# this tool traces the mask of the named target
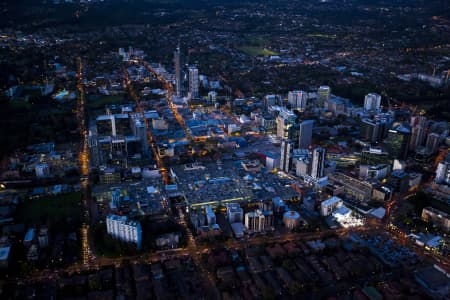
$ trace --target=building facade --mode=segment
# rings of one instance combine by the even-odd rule
[[[129,220],[127,216],[108,215],[106,219],[107,231],[113,238],[121,240],[121,241],[130,242],[137,244],[138,249],[140,249],[142,242],[142,231],[140,223],[136,221]]]

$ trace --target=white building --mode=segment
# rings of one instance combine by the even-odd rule
[[[108,215],[106,219],[107,231],[112,237],[126,242],[132,242],[137,244],[138,250],[141,246],[142,240],[142,231],[140,223],[136,221],[128,220],[127,216]]]
[[[195,66],[191,66],[190,68],[189,66],[189,89],[190,97],[193,98],[198,98],[199,96],[199,77],[198,70]]]
[[[265,216],[260,209],[255,211],[246,213],[245,216],[245,226],[249,231],[253,232],[257,232],[264,231],[266,226]]]
[[[364,101],[364,109],[367,111],[377,111],[380,109],[381,101],[381,96],[375,93],[370,93],[366,95]]]
[[[343,201],[341,198],[334,196],[322,202],[321,203],[321,207],[320,212],[322,216],[327,216],[331,214],[336,208],[338,208],[343,205]]]

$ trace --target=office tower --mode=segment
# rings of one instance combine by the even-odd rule
[[[312,160],[311,169],[311,177],[315,179],[321,178],[324,176],[325,162],[326,154],[326,150],[322,148],[318,147],[313,150]]]
[[[318,105],[319,107],[323,107],[326,102],[330,99],[331,92],[331,88],[328,86],[320,86],[317,93],[318,93]]]
[[[366,95],[364,101],[364,109],[367,111],[377,111],[380,109],[381,101],[381,96],[375,93],[370,93]]]
[[[307,105],[308,94],[304,91],[300,91],[296,90],[297,91],[290,91],[288,94],[288,102],[291,106],[292,109],[297,109],[301,111],[303,111],[306,109]]]
[[[280,112],[276,119],[277,131],[277,137],[284,139],[288,139],[289,137],[289,131],[290,127],[294,124],[297,118],[295,114],[291,111],[287,109],[283,108]]]
[[[175,87],[176,95],[179,97],[183,96],[182,95],[182,83],[181,70],[180,51],[180,47],[179,44],[174,53],[174,57],[175,77]]]
[[[312,134],[314,122],[313,120],[306,120],[302,122],[301,121],[299,128],[299,142],[298,147],[301,148],[307,148],[311,145],[312,141]]]
[[[291,140],[285,139],[283,139],[281,145],[281,149],[280,168],[281,170],[287,173],[290,171],[292,160],[293,145]]]
[[[360,137],[365,141],[373,143],[377,142],[380,138],[380,134],[381,132],[380,127],[380,123],[374,120],[373,120],[365,118],[361,120],[360,133]]]
[[[142,240],[142,231],[140,223],[136,221],[128,220],[127,216],[108,215],[106,219],[107,231],[112,237],[126,242],[132,242],[137,244],[138,250],[141,246]]]
[[[395,159],[406,159],[408,151],[409,144],[411,133],[410,129],[402,125],[400,125],[388,131],[388,135],[386,141],[386,149],[389,154],[390,158]]]
[[[433,153],[434,155],[438,149],[440,141],[440,135],[436,133],[430,133],[429,135],[428,133],[426,144],[426,149],[429,153]]]
[[[198,70],[195,66],[191,66],[190,68],[189,66],[189,91],[191,98],[198,98],[199,96],[199,77]]]
[[[417,147],[421,146],[423,143],[425,135],[425,128],[421,125],[418,124],[413,127],[411,131],[411,137],[409,147],[409,149],[413,151],[417,149]]]

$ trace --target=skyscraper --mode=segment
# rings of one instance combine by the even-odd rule
[[[327,103],[330,98],[331,92],[331,88],[328,86],[320,86],[317,93],[318,93],[318,105],[319,107],[323,107],[325,103],[326,101]]]
[[[410,129],[402,125],[400,125],[388,131],[388,135],[386,141],[386,147],[389,154],[390,158],[395,159],[405,159],[407,156],[409,144],[411,133]]]
[[[199,77],[198,70],[195,66],[191,66],[190,68],[189,66],[189,91],[191,98],[198,98],[199,96]]]
[[[176,95],[179,97],[181,97],[182,91],[182,87],[181,70],[180,51],[180,47],[179,44],[174,53],[174,58],[175,78],[175,87]]]
[[[313,150],[312,162],[311,167],[311,177],[315,179],[322,178],[324,175],[325,162],[326,154],[326,150],[323,148],[318,147]]]
[[[294,148],[291,140],[287,139],[283,139],[281,145],[281,149],[280,168],[281,170],[287,173],[291,170],[290,169],[292,162],[292,156],[293,148]]]
[[[440,141],[440,135],[436,133],[432,133],[428,134],[426,142],[426,150],[429,152],[435,154],[438,149]]]
[[[416,125],[412,128],[411,133],[411,137],[409,147],[410,150],[416,150],[417,147],[422,145],[424,140],[425,134],[425,130],[423,126],[421,125]]]
[[[361,120],[360,133],[361,138],[365,141],[368,141],[373,143],[377,142],[380,138],[380,125],[378,121],[373,120],[366,118],[365,118]]]
[[[364,101],[364,109],[367,111],[376,111],[380,109],[381,101],[381,96],[375,93],[370,93],[366,95]]]
[[[313,120],[306,120],[302,122],[301,122],[299,128],[300,126],[299,135],[299,142],[298,147],[301,148],[307,148],[311,145],[312,141],[312,134],[314,122]]]
[[[295,123],[296,118],[295,114],[291,111],[287,109],[282,109],[276,119],[277,131],[277,137],[284,139],[288,139],[289,137],[289,130],[291,126]]]

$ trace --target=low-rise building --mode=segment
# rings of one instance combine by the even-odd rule
[[[331,214],[336,208],[338,208],[343,205],[343,201],[341,198],[334,196],[322,202],[321,205],[320,212],[322,216],[327,216]]]
[[[448,232],[450,231],[450,215],[440,210],[436,209],[432,207],[425,207],[422,211],[422,220],[429,222],[433,222],[439,226],[444,230]]]

